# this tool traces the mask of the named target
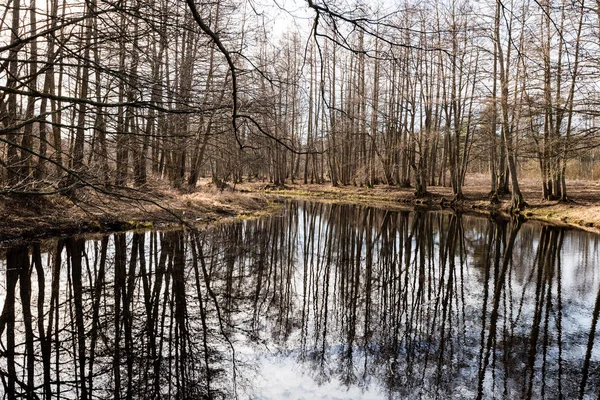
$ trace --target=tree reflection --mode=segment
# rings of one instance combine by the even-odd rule
[[[134,399],[160,398],[201,399],[252,397],[253,360],[247,350],[270,357],[290,357],[307,367],[316,384],[335,381],[346,387],[379,387],[391,398],[573,398],[598,393],[598,361],[594,348],[600,303],[599,274],[594,270],[595,238],[557,228],[503,220],[488,220],[450,213],[391,211],[356,205],[291,202],[281,215],[223,225],[203,233],[179,231],[118,233],[94,238],[73,237],[7,249],[4,253],[0,324],[0,376],[6,399],[27,398],[54,399],[60,397]],[[580,251],[576,261],[561,256],[566,242]],[[591,282],[571,273],[590,270]]]

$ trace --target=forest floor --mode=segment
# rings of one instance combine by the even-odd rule
[[[184,193],[157,184],[140,190],[128,189],[113,190],[100,193],[91,189],[79,189],[70,195],[29,196],[25,195],[0,195],[0,243],[11,242],[35,238],[89,232],[105,232],[118,230],[173,227],[185,225],[199,229],[223,220],[256,216],[275,211],[282,199],[290,198],[359,203],[401,208],[424,207],[432,209],[454,209],[471,213],[487,214],[491,213],[508,215],[510,204],[510,195],[504,196],[496,206],[489,203],[489,178],[481,176],[469,176],[464,189],[465,199],[451,205],[452,193],[450,187],[428,187],[430,195],[422,199],[415,199],[412,188],[400,188],[381,185],[371,188],[355,186],[341,186],[289,183],[282,187],[276,187],[264,182],[250,182],[219,190],[206,181],[201,183],[195,192]],[[600,182],[586,181],[567,181],[568,192],[571,202],[546,201],[542,199],[540,182],[524,178],[521,187],[527,206],[521,214],[527,219],[539,220],[563,226],[572,226],[600,233]]]
[[[34,196],[28,195],[0,195],[0,244],[45,237],[83,233],[155,228],[160,229],[185,226],[201,229],[217,222],[229,219],[256,216],[274,211],[278,206],[260,194],[234,192],[230,189],[219,190],[210,185],[201,184],[195,192],[185,193],[157,184],[140,189],[112,189],[101,193],[91,189],[79,189],[67,196],[63,195]]]
[[[379,185],[374,187],[340,186],[309,184],[286,184],[283,188],[257,183],[248,183],[237,186],[240,190],[252,193],[262,193],[268,196],[299,198],[310,198],[342,202],[359,202],[374,205],[394,205],[400,207],[411,207],[418,206],[434,209],[450,208],[465,212],[489,215],[491,213],[509,216],[511,201],[510,194],[500,198],[499,204],[491,204],[489,197],[490,187],[489,177],[481,175],[472,175],[467,177],[463,191],[465,199],[451,204],[453,197],[451,187],[428,187],[429,195],[421,199],[414,199],[414,188],[402,188]],[[600,233],[600,182],[592,181],[567,181],[567,189],[570,202],[549,201],[543,200],[541,182],[534,179],[522,179],[520,187],[527,206],[520,214],[526,219],[543,221],[562,226],[570,226]]]

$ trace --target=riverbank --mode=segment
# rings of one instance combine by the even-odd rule
[[[261,183],[245,183],[237,187],[244,192],[260,194],[267,196],[286,198],[308,198],[331,201],[356,202],[374,205],[419,206],[434,209],[454,209],[460,211],[487,215],[491,213],[510,216],[510,195],[502,196],[497,204],[491,204],[489,197],[490,186],[488,177],[480,176],[469,176],[464,189],[465,199],[452,203],[453,195],[450,187],[428,187],[429,196],[416,200],[413,188],[402,188],[380,185],[370,188],[366,187],[305,184],[286,184],[283,188]],[[520,214],[527,220],[536,220],[551,223],[556,225],[574,227],[594,232],[600,234],[600,182],[588,181],[567,181],[567,188],[570,202],[548,201],[542,199],[541,183],[532,179],[524,179],[520,184],[527,206]]]
[[[451,203],[453,197],[450,187],[429,187],[429,196],[416,200],[412,189],[380,185],[372,188],[351,186],[340,186],[308,184],[287,184],[283,187],[277,187],[261,182],[246,183],[220,190],[204,181],[195,192],[184,193],[161,186],[147,187],[142,190],[124,189],[101,192],[90,189],[79,189],[69,196],[61,195],[36,196],[18,195],[0,195],[0,243],[25,239],[90,232],[102,232],[146,228],[165,228],[186,225],[201,229],[222,220],[250,217],[272,212],[278,207],[280,200],[289,198],[358,203],[388,207],[411,208],[417,206],[433,209],[453,209],[465,212],[487,215],[491,213],[509,216],[510,196],[503,197],[498,204],[491,204],[488,197],[489,183],[486,177],[469,177],[464,189],[465,199],[459,202]],[[563,226],[569,226],[600,233],[600,182],[578,181],[567,182],[571,202],[543,201],[539,182],[524,179],[521,184],[527,207],[522,213],[525,219],[537,220]]]
[[[16,195],[0,195],[0,243],[69,234],[101,232],[149,228],[163,229],[185,225],[201,229],[216,222],[234,218],[256,216],[273,211],[278,206],[258,193],[242,193],[229,190],[219,190],[209,185],[203,185],[197,191],[186,193],[160,186],[146,187],[140,190],[130,189],[112,189],[101,192],[86,188],[78,190],[68,196],[55,194],[46,196]]]

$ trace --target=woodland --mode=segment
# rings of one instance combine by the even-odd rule
[[[600,312],[600,235],[600,146],[600,0],[6,0],[0,0],[0,298],[0,398],[22,398],[295,398],[338,382],[343,395],[319,398],[353,398],[349,390],[375,390],[388,398],[595,398],[600,392],[597,328]],[[327,201],[272,201],[264,193],[298,188]],[[280,378],[281,395],[251,386],[260,372],[270,391]],[[469,203],[475,187],[485,205]],[[449,196],[454,210],[440,210]],[[415,207],[402,205],[408,192]],[[594,235],[566,225],[595,229]],[[265,188],[258,196],[251,187]]]
[[[218,185],[263,179],[277,185],[293,182],[339,185],[413,187],[416,197],[426,196],[429,186],[450,186],[455,199],[462,199],[467,173],[487,175],[491,202],[509,193],[514,211],[525,206],[518,180],[523,173],[536,175],[545,199],[568,201],[567,179],[596,180],[600,68],[599,4],[583,0],[406,0],[397,2],[353,0],[318,1],[166,0],[2,0],[0,19],[0,194],[44,195],[68,193],[81,186],[106,191],[122,187],[143,188],[157,180],[177,189],[195,188],[201,178],[208,178]]]

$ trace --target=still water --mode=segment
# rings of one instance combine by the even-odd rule
[[[396,211],[353,205],[292,202],[280,214],[222,225],[201,234],[183,231],[122,233],[54,239],[0,250],[0,398],[155,399],[445,399],[598,398],[600,387],[600,343],[597,320],[600,309],[600,235],[542,225],[436,212]]]

